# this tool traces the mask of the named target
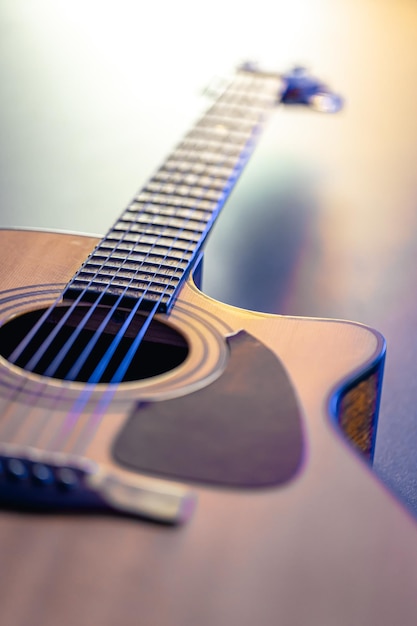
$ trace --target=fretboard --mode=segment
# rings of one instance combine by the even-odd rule
[[[158,303],[158,311],[165,312],[169,310],[185,279],[199,257],[203,245],[221,209],[232,190],[252,151],[267,114],[279,100],[281,81],[278,76],[239,71],[225,90],[133,200],[69,283],[64,293],[65,299],[98,300],[106,302],[141,300],[140,308],[151,309]]]

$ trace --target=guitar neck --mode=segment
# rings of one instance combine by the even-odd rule
[[[162,312],[169,311],[179,290],[198,257],[205,240],[241,173],[255,145],[257,138],[269,112],[279,100],[282,84],[280,76],[240,70],[211,107],[174,150],[165,162],[129,205],[69,283],[64,293],[65,299],[99,300],[111,303],[117,300],[141,302],[141,308],[148,309],[156,307]]]

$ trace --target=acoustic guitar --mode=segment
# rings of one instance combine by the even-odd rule
[[[211,625],[257,624],[264,625],[415,624],[417,617],[417,537],[413,523],[370,471],[386,343],[378,332],[353,322],[276,316],[238,309],[211,299],[199,290],[203,245],[249,156],[267,116],[278,102],[294,102],[326,108],[334,103],[325,87],[296,72],[286,77],[244,65],[213,104],[134,199],[103,238],[46,232],[3,230],[0,234],[0,405],[0,503],[14,515],[55,530],[50,536],[62,548],[74,520],[84,539],[70,535],[84,549],[67,561],[79,574],[70,578],[77,592],[62,593],[66,565],[58,576],[64,623],[81,625],[86,604],[98,624],[117,624],[113,599],[105,592],[90,603],[87,585],[76,585],[84,565],[78,558],[95,545],[96,531],[104,537],[85,569],[93,576],[118,575],[117,603],[125,607],[122,624]],[[46,603],[35,623],[53,623]],[[11,599],[2,601],[6,615]],[[47,566],[41,557],[40,573]],[[43,517],[38,511],[55,511]]]

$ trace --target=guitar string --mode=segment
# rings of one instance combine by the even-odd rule
[[[61,292],[51,305],[47,308],[28,334],[18,345],[8,358],[7,360],[12,363],[16,362],[20,355],[28,346],[30,342],[36,335],[45,321],[49,318],[51,314],[59,305],[62,301],[62,294]],[[0,426],[0,433],[3,439],[12,436],[18,429],[23,418],[19,420],[14,419],[13,425],[8,424],[3,411]],[[23,393],[25,389],[30,383],[29,379],[24,378],[20,385],[17,385],[14,389],[14,393],[9,399],[9,407],[12,407],[13,403],[17,401],[19,395]],[[39,396],[46,387],[48,383],[44,382],[41,386],[37,395]],[[81,294],[78,300],[78,302],[81,298]]]
[[[132,277],[122,293],[109,310],[106,316],[78,357],[65,377],[65,380],[74,380],[82,368],[85,364],[91,353],[114,314],[117,310],[130,286],[135,279]],[[152,285],[151,281],[136,302],[129,314],[127,319],[112,341],[111,345],[107,349],[105,355],[103,356],[88,380],[87,383],[98,383],[108,364],[119,344],[132,320],[133,316],[139,309],[142,303],[146,300],[146,296]],[[171,279],[157,301],[156,300],[155,314],[164,296],[174,277],[171,275]],[[173,245],[169,247],[169,251],[173,250]],[[174,274],[180,269],[175,268]],[[147,319],[152,313],[147,313]],[[175,238],[175,242],[179,237],[179,235]],[[158,274],[155,271],[154,276]]]
[[[82,454],[82,449],[79,445],[79,439],[82,438],[85,447],[87,443],[84,432],[86,428],[91,431],[92,422],[96,422],[97,428],[103,417],[107,413],[107,409],[111,402],[117,389],[117,385],[111,385],[106,388],[101,396],[97,401],[90,415],[84,415],[83,411],[91,398],[92,392],[86,387],[79,395],[73,403],[70,409],[60,424],[56,432],[51,436],[46,448],[54,450],[65,448],[68,438],[73,434],[74,425],[84,416],[87,422],[86,426],[82,429],[82,433],[78,439],[78,447],[77,454]],[[159,304],[156,302],[150,316],[146,319],[143,335],[141,330],[142,338],[151,322]],[[89,380],[88,383],[93,382]]]
[[[127,320],[114,338],[111,344],[88,380],[89,383],[99,383],[101,378],[134,316],[146,294],[150,286],[149,284],[144,293],[134,307]],[[235,164],[229,179],[229,181],[235,169],[242,170],[250,152],[250,144],[254,143],[253,138],[256,128],[261,121],[260,116],[258,116],[257,123],[253,125],[252,131],[246,139],[244,146],[239,148],[239,155],[237,156]],[[194,233],[199,234],[199,245],[197,250],[211,228],[219,213],[224,203],[227,185],[224,186],[208,222],[203,224],[204,228],[201,235],[197,229]],[[81,364],[76,364],[74,370],[71,370],[68,376],[70,379],[79,372],[89,355],[92,347],[88,344],[79,358]],[[225,157],[228,152],[228,144],[231,143],[226,136],[224,141],[220,143],[221,150],[227,149],[220,154]],[[171,276],[159,300],[161,302],[165,293],[172,282],[179,268],[177,267]],[[178,232],[171,245],[170,251],[185,229],[185,225]],[[138,346],[145,333],[142,329],[133,344]],[[98,329],[91,341],[96,343],[101,333],[101,329]],[[157,306],[153,315],[149,315],[149,320],[147,326],[149,326],[152,318],[156,314]],[[116,375],[112,378],[112,382],[121,382]],[[186,251],[192,246],[194,242],[190,241],[187,246]],[[119,372],[128,360],[124,360],[124,365],[120,364]],[[116,310],[116,305],[114,305],[112,312],[108,314],[109,318],[112,314],[113,310]],[[133,359],[132,348],[129,353]],[[186,225],[190,219],[189,217],[185,222]]]
[[[120,377],[121,373],[120,375],[120,367],[118,371],[118,376]],[[138,339],[136,343],[139,343],[140,342],[140,338],[139,341]],[[113,377],[113,380],[115,380],[115,376],[116,376],[117,379],[117,376],[116,375]],[[139,214],[140,215],[142,213],[144,212],[142,210]],[[206,230],[210,230],[207,227],[206,225]],[[147,257],[150,253],[150,251],[148,251],[148,254]],[[129,228],[127,232],[130,232],[130,230]],[[110,257],[113,255],[111,254],[108,256]],[[134,350],[134,348],[132,348],[132,353]],[[232,87],[232,92],[234,88],[235,87]],[[204,120],[205,116],[206,117],[205,115],[202,119]],[[103,263],[101,267],[105,266],[104,265]],[[98,272],[97,271],[95,275],[98,275],[96,274],[100,272]],[[133,222],[134,224],[138,222]],[[132,248],[132,252],[133,250],[135,248]],[[117,251],[117,247],[116,245],[116,249]],[[224,190],[226,187],[225,185]],[[207,115],[210,113],[206,114]],[[147,206],[149,205],[144,205]],[[161,169],[163,169],[162,167]],[[122,376],[123,378],[123,375]]]
[[[148,327],[157,311],[158,303],[156,303],[153,310],[139,333],[130,347],[126,355],[111,379],[110,383],[117,383],[122,380],[130,363],[144,336]],[[93,434],[94,430],[99,424],[115,392],[108,388],[99,400],[98,405],[89,418],[85,430],[89,431],[89,437],[83,436],[83,449],[78,445],[77,453],[81,454]],[[61,444],[67,433],[72,433],[72,428],[89,399],[90,394],[85,393],[84,397],[80,396],[71,411],[67,414],[67,418],[60,429],[60,433],[57,433],[51,442],[52,449]],[[88,383],[94,383],[99,380],[113,354],[112,347],[115,347],[123,336],[127,327],[140,305],[139,301],[124,324],[124,328],[120,329],[118,335],[114,338],[113,343],[89,379]],[[241,152],[240,156],[236,160],[235,167],[228,178],[230,180],[236,168],[242,169],[249,155],[250,151],[248,144],[251,140],[250,136],[247,141],[246,146]],[[216,218],[216,216],[221,209],[222,201],[224,202],[224,194],[221,202],[219,200],[216,212],[213,212],[210,223],[206,225],[206,231],[210,230],[211,224]],[[169,287],[168,283],[165,290]],[[246,158],[243,156],[246,152]],[[192,242],[188,244],[191,246]]]
[[[50,312],[57,305],[54,303],[37,324],[32,330],[25,340],[17,347],[9,357],[9,361],[15,362],[27,345],[32,339],[43,323]],[[48,344],[45,341],[42,347],[46,349],[50,344],[63,324],[71,313],[70,309],[62,324],[59,325],[50,336],[51,337]],[[28,370],[34,367],[41,356],[38,351],[38,355],[33,355],[29,363],[28,362],[25,366]],[[90,287],[93,280],[99,275],[100,271],[104,267],[104,263],[99,270],[95,274],[95,275],[87,286],[86,291]],[[80,296],[77,300],[77,304],[82,299],[83,294],[80,294]],[[111,228],[105,238],[112,232]],[[122,240],[126,237],[127,233],[124,233]],[[112,251],[111,257],[114,251]],[[142,212],[144,212],[143,208]]]
[[[94,282],[94,279],[100,276],[100,271],[104,269],[108,265],[107,261],[111,259],[121,248],[117,247],[125,240],[126,236],[130,233],[131,229],[128,229],[108,256],[91,278],[87,285],[72,304],[66,313],[44,341],[24,367],[27,369],[33,369],[42,357],[49,346],[58,333],[62,328],[77,305],[81,302],[86,293],[92,293],[88,290]],[[62,301],[62,294],[55,300],[36,323],[31,330],[8,357],[9,362],[15,363],[41,328],[50,315]],[[131,249],[125,256],[122,262],[111,279],[115,278],[126,262],[135,251],[134,246]],[[96,251],[100,246],[112,232],[113,228],[111,228],[90,256],[90,260]],[[147,207],[151,205],[151,201],[143,205],[142,209],[139,213],[145,213]],[[98,294],[97,298],[100,302],[102,297],[107,294],[105,290]],[[146,229],[142,234],[145,236],[152,233]],[[151,254],[153,248],[150,248],[144,260]],[[52,372],[45,371],[44,375],[52,376]],[[167,259],[169,255],[166,255],[163,259],[159,266]],[[74,281],[75,277],[70,281],[69,286]],[[171,219],[176,219],[173,215]],[[136,222],[132,222],[132,227]],[[89,310],[92,313],[94,309]]]
[[[134,308],[136,312],[145,299],[147,301],[147,295],[154,287],[162,266],[174,250],[179,250],[175,244],[182,239],[181,234],[188,230],[193,231],[187,228],[188,222],[194,222],[205,227],[202,231],[196,229],[193,233],[199,235],[199,243],[201,242],[213,221],[213,215],[217,215],[219,209],[218,206],[213,210],[210,219],[206,220],[205,216],[209,213],[207,210],[203,211],[197,206],[195,210],[200,210],[205,217],[198,222],[194,219],[195,213],[190,213],[187,219],[183,219],[183,228],[177,230],[177,234],[168,248],[162,260],[153,271],[146,287]],[[83,350],[65,376],[65,380],[74,380],[84,365],[91,352],[125,296],[136,279],[138,272],[131,277],[131,278]],[[167,290],[171,285],[178,272],[183,270],[179,263],[184,262],[186,255],[196,242],[190,239],[187,247],[182,249],[182,258],[178,259],[177,267],[172,267],[169,281],[157,301],[158,309]],[[168,220],[153,244],[149,248],[141,263],[145,263],[158,247],[159,242],[167,238],[166,230],[178,217],[174,213]],[[66,349],[70,349],[82,328],[88,320],[86,316],[73,335],[68,340],[61,350],[64,355],[56,355],[62,359],[65,355]],[[152,232],[151,225],[149,230],[145,229],[139,236],[138,243],[140,244],[141,238]],[[53,375],[56,370],[53,364],[45,371],[45,375]],[[132,227],[138,223],[133,221],[124,236],[132,232]],[[109,282],[110,287],[117,276],[118,271],[111,278]],[[88,318],[92,315],[95,309],[90,307]],[[131,254],[124,258],[121,269]],[[144,207],[150,206],[153,201],[149,201]],[[93,382],[100,382],[96,375]],[[121,327],[126,330],[126,323]],[[197,203],[202,199],[196,198]],[[188,265],[193,263],[189,260]],[[123,217],[118,221],[123,221]],[[135,250],[132,248],[131,253]]]
[[[103,417],[107,414],[107,410],[118,388],[117,383],[121,381],[131,361],[157,312],[159,303],[155,302],[154,307],[147,316],[144,324],[132,343],[126,355],[111,379],[110,384],[98,400],[91,414],[85,417],[87,422],[73,450],[77,454],[82,454]],[[82,412],[91,397],[91,392],[86,387],[80,394],[67,414],[58,431],[50,441],[48,448],[56,449],[65,446],[67,436],[72,434],[74,425],[83,414]],[[89,379],[88,384],[97,383],[112,356],[112,352],[109,348]],[[122,338],[127,327],[131,322],[140,305],[140,301],[138,301],[125,323],[125,329],[120,329],[119,334]],[[117,346],[119,337],[115,336],[113,343]],[[82,437],[82,445],[79,444]],[[85,431],[90,435],[86,436]]]
[[[19,388],[21,389],[17,389],[16,392],[15,396],[20,392],[23,390],[24,385]],[[18,424],[16,419],[14,422],[15,430],[18,428]],[[77,300],[78,302],[82,296],[82,293]],[[8,432],[9,438],[13,433]],[[44,387],[47,385],[45,384],[42,386]],[[41,391],[40,394],[38,395],[41,395]],[[99,294],[102,295],[104,294]],[[91,308],[93,308],[92,306]],[[3,423],[4,425],[4,422]],[[4,436],[4,433],[3,434]]]
[[[136,279],[138,272],[131,277],[131,278],[121,294],[119,295],[114,304],[100,324],[95,333],[65,376],[65,380],[74,380],[83,366],[85,360],[83,355],[88,355],[96,343],[110,321],[115,311],[122,302],[129,289]],[[107,292],[104,290],[97,299],[77,326],[43,374],[52,377],[56,372],[59,366],[86,325]],[[118,276],[134,252],[134,248],[132,248],[129,253],[125,255],[121,263],[110,279],[109,286],[111,286],[113,282]],[[152,278],[148,287],[144,292],[143,297],[146,293],[163,265],[164,261],[168,258],[171,247],[168,252],[153,272]],[[143,263],[152,256],[152,251],[157,247],[156,243],[143,257]],[[137,222],[133,221],[131,227],[124,232],[123,238],[118,241],[123,241],[129,233],[133,232],[132,229]],[[152,202],[147,202],[143,207],[139,214],[145,213],[147,208]],[[165,225],[167,227],[176,219],[173,215]],[[150,234],[150,230],[145,229],[142,234],[145,236]],[[104,262],[101,266],[101,269],[108,267],[108,263]],[[144,298],[139,299],[141,303]],[[157,302],[159,307],[160,301]]]
[[[81,454],[104,415],[113,395],[112,391],[107,389],[99,401],[98,405],[91,415],[87,420],[87,424],[83,431],[89,431],[89,438],[83,437],[83,447],[81,448],[79,444],[80,438],[78,440],[78,446],[77,453]],[[142,330],[136,338],[124,360],[120,365],[118,369],[113,376],[111,382],[118,382],[123,379],[125,372],[129,365],[131,359],[135,353],[147,329],[142,327]],[[85,395],[83,399],[79,398],[79,400],[68,415],[67,423],[62,425],[61,432],[61,440],[65,435],[65,431],[72,433],[71,423],[77,420],[82,409],[88,401],[89,396]],[[151,320],[157,309],[156,304],[152,315],[148,317],[148,324],[150,324]],[[55,438],[52,443],[52,447],[56,446],[59,440]],[[99,372],[94,378],[99,379],[102,372]],[[237,163],[243,160],[238,158]],[[123,335],[122,329],[119,335]],[[241,163],[242,168],[245,163]],[[247,149],[248,156],[250,151]]]
[[[62,297],[63,293],[60,293],[56,300],[48,307],[38,321],[34,325],[31,330],[19,344],[15,348],[8,358],[9,362],[15,363],[29,345],[39,331],[55,309],[62,303]],[[25,363],[24,368],[35,367],[38,362],[56,335],[75,308],[81,301],[84,295],[83,291],[72,303],[72,305],[61,319],[52,332],[48,334],[48,338],[42,343],[43,349],[42,353],[38,355],[38,351],[33,354],[30,361]],[[93,284],[94,280],[100,273],[100,269],[104,268],[104,264],[95,272],[84,291],[88,291],[89,287]],[[92,256],[99,246],[97,246],[88,258]],[[109,258],[117,251],[114,248]],[[110,229],[103,239],[105,239],[112,229]],[[74,281],[73,277],[70,282]],[[48,340],[52,337],[51,341]]]
[[[100,271],[106,267],[108,260],[112,258],[117,253],[119,244],[123,242],[131,230],[131,228],[124,232],[117,245],[112,248],[110,253],[106,259],[94,274],[90,281],[55,327],[48,335],[47,339],[43,341],[41,345],[24,366],[27,369],[31,370],[35,367],[72,313],[74,312],[75,308],[82,300],[86,293],[90,293],[89,289],[94,282],[94,279],[100,276]],[[30,335],[21,342],[10,356],[8,360],[12,362],[16,361],[25,349],[51,313],[61,301],[62,293],[58,298],[49,308],[37,323],[30,333]],[[112,281],[122,269],[124,265],[134,251],[134,246],[126,256],[125,254],[123,260],[112,278]],[[110,236],[114,229],[112,226],[86,261],[90,260],[100,245]],[[94,304],[101,300],[106,293],[105,290],[99,294],[97,299]],[[143,206],[138,215],[145,213],[148,203]],[[68,286],[70,286],[80,271],[72,278]],[[145,236],[150,233],[146,229],[143,234]],[[151,252],[150,248],[146,256],[147,258]],[[44,372],[44,375],[53,375],[50,373]],[[137,222],[132,222],[132,227]],[[128,209],[126,209],[122,215],[126,213]],[[91,313],[95,310],[92,308]],[[167,258],[167,254],[163,260]]]
[[[56,449],[58,447],[65,445],[67,435],[71,435],[74,425],[82,414],[83,410],[90,399],[91,395],[91,391],[86,387],[76,399],[57,432],[51,438],[48,448]],[[100,379],[103,372],[112,356],[112,345],[117,347],[118,339],[124,336],[126,330],[140,306],[144,296],[138,300],[121,328],[103,357],[91,375],[87,382],[89,384],[97,383]],[[117,385],[111,384],[116,382],[117,371],[110,382],[110,386],[104,392],[97,402],[92,414],[86,417],[87,421],[86,428],[92,433],[92,422],[96,422],[97,427],[100,422],[117,389]],[[159,301],[156,301],[153,308],[147,316],[144,324],[135,339],[136,345],[141,342],[158,309]],[[84,447],[86,444],[86,437],[83,435]],[[81,449],[76,452],[81,454]],[[116,310],[117,305],[113,306]],[[134,346],[136,352],[137,346]]]
[[[45,311],[39,320],[35,324],[22,341],[15,347],[13,351],[8,357],[8,361],[14,364],[24,351],[40,329],[51,313],[60,303],[62,298],[62,293],[57,298]],[[105,267],[106,262],[103,263],[95,273],[85,289],[86,292],[93,282],[95,278],[99,275],[101,270]],[[112,231],[113,227],[112,226],[89,257],[90,260],[102,243]],[[112,249],[106,260],[110,258],[117,252],[118,244]],[[73,304],[79,303],[84,294],[82,292]],[[32,356],[31,366],[34,367],[37,361],[36,362]],[[146,204],[139,213],[145,212]],[[26,362],[25,367],[30,366]],[[74,276],[69,283],[73,282]],[[130,253],[134,251],[133,246]],[[68,315],[71,314],[69,310]],[[126,236],[127,232],[123,235]],[[123,241],[124,237],[120,240]]]
[[[13,399],[16,399],[16,397],[19,393],[23,391],[24,386],[27,381],[24,381],[24,384],[19,387],[21,388],[16,389],[15,398]],[[16,420],[14,421],[15,431],[19,426]],[[83,294],[79,294],[81,295],[77,298],[76,302],[77,304],[80,300]],[[9,437],[14,434],[9,432],[7,432]],[[111,257],[115,251],[113,249],[112,252],[109,256]],[[56,303],[57,302],[60,302],[61,296],[57,299]],[[46,382],[43,386],[44,389],[46,386]],[[41,391],[40,389],[39,395],[41,395]],[[51,309],[53,308],[53,304],[50,308]],[[104,294],[100,294],[101,297]],[[101,267],[105,266],[103,264]],[[4,432],[2,433],[4,437]],[[97,275],[98,271],[97,273],[94,275]],[[111,232],[111,228],[110,231],[108,232]],[[3,424],[4,426],[4,421]],[[4,427],[3,430],[4,431]]]
[[[25,366],[26,369],[32,370],[42,357],[57,335],[62,328],[74,309],[76,304],[80,302],[84,294],[82,292],[76,301],[76,302],[67,312],[49,335],[48,337],[41,345]],[[94,305],[81,323],[79,323],[79,331],[76,333],[77,337],[93,313],[105,294],[106,293],[101,293],[95,302]],[[65,351],[63,347],[60,357],[55,357],[53,365],[52,362],[43,375],[52,376],[54,372],[54,366],[59,360],[64,358],[65,354]],[[110,286],[116,276],[122,269],[127,259],[133,251],[133,247],[128,256],[124,258],[123,262],[111,279]],[[131,223],[131,227],[123,233],[121,240],[122,242],[132,230],[133,226],[137,221]],[[156,245],[156,243],[149,248],[145,258],[149,257]],[[234,91],[236,80],[229,87],[225,92]],[[71,376],[75,376],[76,367],[74,367],[71,372],[66,378],[71,378]],[[84,291],[88,291],[91,284],[94,279],[92,279]],[[157,239],[160,239],[165,235],[163,230]],[[148,232],[146,229],[140,236],[145,236]],[[72,345],[70,338],[65,345]],[[101,270],[98,270],[95,275],[94,278],[99,274]],[[140,213],[145,213],[145,206]],[[170,223],[175,218],[175,214],[169,222]],[[104,239],[113,231],[110,229],[109,233]],[[129,286],[133,283],[133,278],[130,282]],[[105,264],[102,264],[101,268],[102,270]],[[165,255],[164,262],[168,255]],[[168,225],[170,224],[165,224],[165,229]],[[125,294],[127,292],[127,288],[124,291]],[[169,250],[171,252],[172,245]],[[20,352],[23,350],[20,347]],[[203,119],[207,116],[203,116]],[[73,336],[75,342],[75,336]],[[155,277],[156,272],[154,274]]]
[[[111,399],[111,393],[109,396],[105,393],[101,399],[100,399],[98,407],[90,417],[88,421],[87,426],[84,430],[84,437],[81,445],[79,438],[76,446],[73,451],[81,455],[86,449],[94,434],[95,430],[98,426],[106,410]],[[124,371],[117,371],[113,377],[112,382],[117,381],[122,379],[124,375]],[[128,366],[126,362],[122,362],[118,369],[124,369]],[[132,345],[130,349],[131,355],[135,354],[136,346]],[[141,338],[137,337],[136,344],[140,343]]]
[[[62,301],[62,294],[60,294],[56,300],[50,305],[35,325],[30,332],[9,357],[9,361],[14,362],[25,349],[36,334],[53,311]],[[101,269],[105,266],[107,260],[115,255],[118,249],[119,244],[112,249],[105,262],[97,270],[88,284],[87,289],[99,274]],[[57,330],[61,329],[68,316],[81,300],[84,294],[82,292],[73,303],[67,314],[58,326]],[[9,399],[9,404],[13,403],[24,389],[28,382],[26,378],[21,385],[16,388],[13,397]],[[112,230],[111,228],[92,253],[89,258],[91,258]],[[6,420],[2,420],[2,426],[0,431],[4,437],[4,431],[7,426]],[[15,431],[19,426],[18,421],[14,419]],[[7,433],[8,437],[14,436],[10,429]],[[139,213],[143,213],[147,205],[144,205]],[[101,293],[100,298],[105,294]],[[128,212],[129,207],[124,213]],[[46,387],[46,382],[43,386]],[[42,390],[39,391],[41,395]]]
[[[141,300],[145,298],[148,287],[145,291],[140,300],[138,300],[123,325],[114,338],[111,344],[87,382],[91,383],[95,383],[99,382],[122,338],[124,337],[126,332],[141,304]],[[131,345],[110,382],[113,383],[120,383],[129,366],[130,363],[146,332],[150,325],[152,320],[158,309],[158,303],[157,303],[147,317],[145,323]],[[203,223],[205,227],[201,235],[199,245],[196,251],[198,251],[202,242],[210,231],[225,201],[226,185],[208,222]],[[160,297],[161,300],[175,278],[175,274],[180,270],[177,266],[169,279]],[[190,241],[185,251],[186,253],[193,246],[194,242]],[[237,168],[242,159],[238,157],[235,168]],[[180,233],[174,240],[174,242],[180,238]],[[184,232],[182,228],[179,233]]]

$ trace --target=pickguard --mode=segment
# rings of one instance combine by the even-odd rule
[[[301,463],[304,446],[300,411],[294,391],[285,369],[274,353],[245,330],[227,339],[230,355],[226,368],[222,375],[208,386],[184,396],[156,402],[139,403],[115,441],[113,455],[119,463],[139,471],[176,479],[222,486],[252,488],[282,485],[294,476]]]

